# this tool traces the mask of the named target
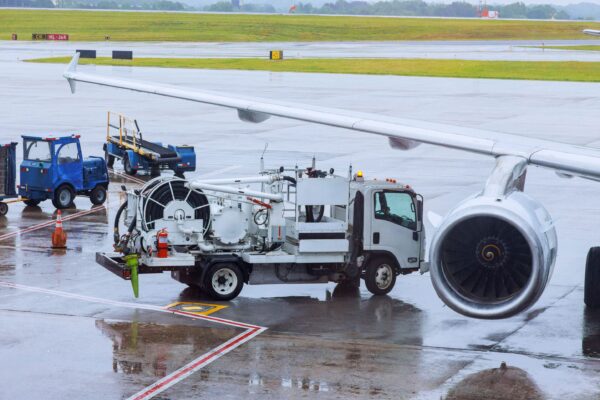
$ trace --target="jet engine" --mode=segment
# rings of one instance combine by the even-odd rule
[[[483,194],[466,200],[450,212],[435,234],[430,251],[430,271],[433,284],[440,298],[455,311],[470,317],[489,319],[507,318],[527,309],[540,297],[551,276],[556,254],[556,234],[551,217],[541,204],[522,192],[515,190],[504,196],[487,196]]]

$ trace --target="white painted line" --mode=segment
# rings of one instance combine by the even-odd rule
[[[231,351],[249,341],[266,330],[268,328],[215,317],[189,313],[149,304],[126,302],[100,298],[43,288],[24,285],[8,282],[0,281],[0,287],[10,288],[39,293],[47,294],[72,299],[122,307],[148,310],[176,314],[191,318],[204,320],[245,329],[245,331],[230,339],[219,346],[198,357],[189,363],[131,396],[128,400],[144,400],[149,399],[159,394],[190,376],[194,373]]]
[[[0,241],[26,233],[38,230],[52,225],[56,222],[53,218],[52,220],[15,231],[9,232],[0,236]],[[98,206],[100,207],[95,207],[89,210],[80,211],[69,215],[62,218],[63,221],[67,221],[72,220],[79,217],[90,214],[95,213],[102,210],[106,211],[106,207]]]

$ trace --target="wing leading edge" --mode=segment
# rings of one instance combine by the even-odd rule
[[[557,170],[563,176],[577,176],[600,181],[600,149],[579,146],[488,131],[479,131],[475,134],[466,129],[461,133],[456,133],[457,127],[439,128],[413,126],[406,120],[386,118],[373,114],[350,115],[341,110],[290,103],[275,103],[265,99],[223,95],[208,91],[184,89],[143,82],[125,80],[78,72],[77,67],[79,53],[77,53],[63,74],[70,84],[71,91],[75,93],[75,82],[82,82],[152,94],[236,109],[240,119],[249,122],[260,123],[273,116],[321,124],[389,137],[390,145],[395,148],[409,149],[420,143],[436,145],[495,157],[506,155],[512,155],[525,158],[529,164]]]

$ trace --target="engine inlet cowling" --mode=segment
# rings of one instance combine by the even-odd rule
[[[542,293],[551,275],[556,251],[556,234],[549,215],[542,206],[521,192],[514,192],[505,199],[476,197],[461,204],[447,217],[432,241],[430,267],[432,281],[439,296],[446,304],[459,313],[476,318],[506,318],[525,310],[533,304]]]

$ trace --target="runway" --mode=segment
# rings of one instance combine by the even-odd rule
[[[429,41],[379,42],[317,42],[205,43],[187,43],[175,42],[171,43],[103,42],[60,42],[52,43],[44,42],[0,41],[0,59],[21,59],[72,55],[78,49],[96,49],[99,57],[110,57],[112,50],[130,50],[134,52],[134,57],[207,57],[211,58],[268,57],[269,50],[283,50],[285,58],[414,58],[525,61],[600,61],[600,52],[575,50],[557,50],[538,48],[544,46],[600,44],[600,40],[588,39],[582,34],[582,40],[514,41]]]
[[[344,291],[332,284],[246,286],[240,297],[211,315],[269,329],[164,391],[159,398],[348,398],[431,399],[450,398],[460,390],[480,391],[486,389],[480,374],[504,363],[525,373],[504,398],[597,399],[600,395],[600,315],[584,311],[582,282],[587,249],[598,244],[600,184],[578,179],[566,180],[545,169],[529,168],[525,191],[543,204],[555,218],[559,239],[558,259],[550,285],[538,303],[527,313],[502,321],[471,320],[452,312],[437,297],[427,275],[400,276],[393,292],[384,298],[371,297],[363,285],[359,291]],[[121,183],[133,187],[139,184],[113,174],[107,211],[85,215],[64,222],[69,238],[67,252],[49,251],[51,227],[15,234],[11,233],[48,221],[54,210],[48,201],[38,209],[13,204],[6,218],[0,218],[0,234],[9,236],[0,242],[0,281],[42,289],[36,292],[0,286],[0,380],[6,382],[0,398],[127,398],[241,333],[238,329],[151,310],[119,307],[109,302],[141,303],[161,307],[177,302],[210,302],[164,274],[142,276],[139,301],[132,298],[131,287],[94,263],[94,252],[112,249],[112,219],[122,199]],[[461,200],[481,189],[495,161],[484,157],[423,145],[408,153],[390,149],[385,138],[274,118],[257,126],[238,121],[235,112],[192,103],[80,84],[77,93],[71,96],[60,65],[23,63],[15,59],[72,52],[74,44],[0,43],[0,74],[11,79],[0,80],[0,143],[20,140],[20,134],[81,134],[84,155],[102,155],[107,110],[117,111],[138,119],[145,138],[157,137],[168,143],[195,145],[199,175],[221,177],[254,174],[266,143],[266,165],[308,165],[314,155],[320,167],[345,171],[350,163],[368,177],[391,178],[408,183],[425,197],[425,210],[444,214]],[[598,126],[599,84],[581,83],[254,72],[82,66],[82,70],[106,75],[339,108],[355,113],[365,112],[489,130],[591,146],[600,145]],[[245,51],[242,45],[212,45],[208,51],[187,43],[168,46],[140,44],[133,50],[142,54],[216,54],[223,46],[228,54]],[[89,199],[77,198],[77,210],[91,210]],[[91,296],[107,302],[79,301],[77,296]],[[274,45],[249,46],[257,54]],[[71,293],[73,298],[60,297],[48,291]],[[353,48],[339,54],[358,54],[362,50]],[[372,52],[383,57],[386,45]]]

